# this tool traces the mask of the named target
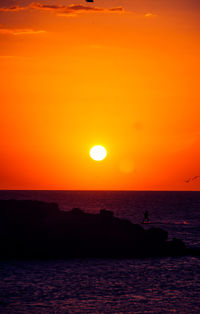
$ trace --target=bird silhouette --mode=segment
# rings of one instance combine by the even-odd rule
[[[198,179],[199,177],[200,179],[200,176],[196,176],[189,178],[185,180],[185,183],[190,183],[190,182]]]
[[[193,180],[197,180],[196,179],[200,178],[200,176],[195,176],[191,179]]]

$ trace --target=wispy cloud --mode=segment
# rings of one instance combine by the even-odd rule
[[[150,13],[146,13],[145,16],[145,17],[150,18],[157,17],[157,15],[149,12]]]
[[[19,5],[15,6],[3,7],[0,7],[0,12],[16,12],[24,10],[25,10],[30,6],[26,6],[22,7],[24,6],[17,6]]]
[[[11,55],[0,55],[0,59],[12,59],[16,56]]]
[[[56,13],[59,15],[76,15],[80,13],[90,13],[88,12],[95,13],[124,13],[125,11],[123,7],[106,8],[102,7],[98,7],[80,4],[72,4],[68,6],[64,5],[44,4],[39,2],[34,2],[26,6],[16,6],[4,7],[0,7],[0,12],[17,12],[19,11],[32,9],[34,10],[47,11]]]
[[[18,29],[4,28],[0,28],[0,34],[6,34],[17,35],[21,35],[26,34],[24,35],[37,34],[46,33],[46,31],[45,30],[41,30],[25,29]]]

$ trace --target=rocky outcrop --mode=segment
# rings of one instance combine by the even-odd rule
[[[0,258],[53,258],[96,257],[110,257],[114,258],[133,257],[174,256],[178,256],[192,254],[185,246],[181,240],[167,241],[168,236],[167,232],[159,228],[151,228],[146,230],[140,225],[131,223],[130,221],[114,217],[113,212],[105,210],[101,210],[99,214],[94,214],[84,213],[81,209],[75,208],[68,212],[60,211],[56,203],[49,203],[25,200],[20,201],[14,200],[0,200]]]

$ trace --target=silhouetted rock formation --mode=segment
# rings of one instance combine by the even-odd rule
[[[11,200],[0,200],[0,258],[61,258],[84,257],[139,257],[162,256],[172,256],[192,254],[192,250],[186,249],[184,243],[180,240],[167,241],[168,236],[167,232],[159,228],[152,228],[145,230],[139,225],[133,224],[129,221],[114,217],[113,212],[101,209],[100,214],[91,214],[85,213],[77,207],[68,212],[60,211],[56,203],[49,203],[25,200],[21,201]],[[200,251],[196,251],[197,256]]]

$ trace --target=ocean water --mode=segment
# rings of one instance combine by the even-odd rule
[[[100,259],[56,261],[0,261],[0,313],[172,313],[200,313],[200,257],[182,257],[176,258],[116,259]],[[69,210],[74,207],[79,207],[85,211],[96,213],[102,208],[114,211],[116,216],[128,219],[135,223],[140,223],[143,218],[143,213],[147,209],[150,215],[151,225],[144,227],[157,226],[169,231],[169,238],[176,237],[182,239],[189,246],[200,247],[200,192],[142,192],[84,191],[0,191],[0,199],[34,199],[52,202],[57,202],[62,210]]]

